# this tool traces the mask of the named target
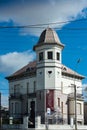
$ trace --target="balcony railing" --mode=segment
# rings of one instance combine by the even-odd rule
[[[12,95],[11,93],[9,99],[22,99],[22,94],[18,93],[13,93]]]
[[[70,93],[69,95],[68,93],[68,98],[74,98],[74,93]],[[78,93],[77,92],[76,97],[82,99],[82,94]]]

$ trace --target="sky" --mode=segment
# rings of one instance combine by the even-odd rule
[[[8,86],[8,82],[5,78],[5,77],[10,75],[31,61],[35,60],[36,56],[34,50],[33,52],[33,47],[37,42],[40,35],[43,30],[49,26],[50,27],[54,29],[57,33],[59,37],[61,42],[65,45],[62,55],[62,60],[63,64],[72,69],[85,76],[85,78],[82,83],[83,83],[83,87],[86,88],[87,84],[87,0],[30,0],[0,0],[0,91],[2,94],[2,105],[7,107],[8,103],[8,92],[9,94]],[[77,66],[77,62],[80,57],[80,62]],[[85,98],[87,98],[86,94],[86,90],[84,93]]]

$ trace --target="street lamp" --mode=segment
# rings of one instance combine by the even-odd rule
[[[73,85],[74,89],[74,96],[75,104],[74,102],[75,106],[74,104],[75,117],[74,116],[75,122],[75,130],[77,130],[77,94],[75,82],[75,74],[77,67],[77,66],[80,61],[80,59],[78,59],[78,60],[75,67],[74,76],[74,84],[70,84]]]
[[[75,71],[74,73],[74,92],[75,104],[75,130],[77,130],[77,95],[75,82]],[[80,59],[78,59],[75,70],[76,72],[77,66],[80,62]]]
[[[74,90],[75,102],[75,130],[77,130],[77,103],[76,90],[76,85],[74,83]]]

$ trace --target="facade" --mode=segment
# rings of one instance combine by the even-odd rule
[[[87,102],[84,102],[84,124],[87,125]]]
[[[49,121],[49,123],[66,123],[66,124],[70,123],[70,120],[75,118],[75,110],[74,108],[75,104],[74,89],[74,85],[76,85],[76,89],[79,85],[81,87],[82,85],[82,79],[85,77],[81,75],[62,64],[62,51],[64,48],[64,46],[60,41],[56,33],[53,29],[49,28],[46,28],[41,34],[38,42],[33,48],[33,49],[36,53],[36,61],[31,62],[10,76],[6,77],[9,82],[9,102],[10,116],[14,118],[21,118],[25,116],[29,116],[29,126],[33,125],[34,128],[35,124],[35,117],[40,116],[41,118],[41,123],[45,123],[47,117]],[[84,112],[84,103],[82,97],[82,92],[80,87],[80,91],[77,90],[77,117],[77,121],[80,125],[84,123],[84,115],[83,110]]]

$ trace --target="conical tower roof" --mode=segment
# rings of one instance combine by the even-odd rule
[[[39,39],[37,43],[38,44],[34,46],[34,51],[35,49],[35,47],[40,46],[46,44],[50,44],[48,45],[53,44],[57,44],[62,47],[63,47],[65,46],[61,43],[59,38],[56,32],[51,28],[46,28],[41,34]]]

